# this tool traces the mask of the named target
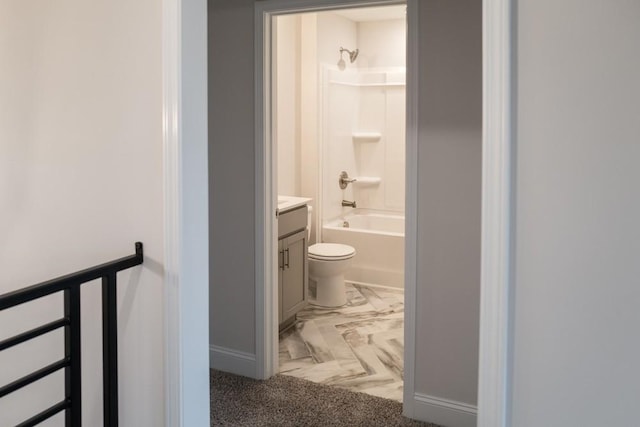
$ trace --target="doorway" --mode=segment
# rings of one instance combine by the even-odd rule
[[[400,401],[403,393],[404,296],[406,41],[406,4],[281,15],[272,18],[273,25],[271,99],[274,148],[276,152],[279,262],[278,269],[279,373]],[[307,230],[290,227],[288,219],[308,209]],[[333,254],[330,260],[323,255],[327,249],[344,251],[345,256]],[[308,246],[307,263],[301,246]]]
[[[278,327],[279,323],[278,314],[274,308],[279,298],[277,283],[278,275],[277,224],[276,220],[278,188],[277,151],[275,144],[274,113],[272,102],[275,77],[272,73],[274,61],[274,17],[293,13],[314,12],[368,6],[406,6],[405,1],[387,1],[358,1],[309,2],[303,7],[287,7],[277,3],[267,4],[263,3],[256,6],[256,45],[265,49],[257,49],[256,62],[256,152],[256,240],[257,244],[256,259],[256,359],[258,377],[267,378],[278,372]],[[405,380],[403,394],[413,400],[414,351],[415,323],[416,261],[416,214],[417,198],[416,187],[417,165],[416,161],[417,135],[414,115],[409,113],[412,108],[416,108],[417,96],[410,83],[417,61],[407,57],[406,70],[406,103],[407,107],[405,156],[406,162],[405,218],[404,299],[409,302],[404,311],[404,374]],[[407,46],[417,45],[417,27],[408,27]],[[315,234],[319,236],[321,221],[316,221]],[[340,48],[345,46],[337,46],[335,62],[339,61]],[[371,133],[364,132],[358,137],[371,138]]]
[[[256,256],[256,351],[257,377],[268,377],[277,371],[276,326],[278,322],[271,304],[278,296],[277,291],[264,287],[265,282],[277,283],[277,273],[273,266],[277,265],[277,256],[272,243],[278,238],[274,219],[277,205],[276,172],[273,168],[275,152],[271,147],[273,134],[271,106],[265,103],[265,99],[269,99],[271,87],[271,69],[264,64],[272,64],[272,51],[259,49],[270,45],[272,36],[271,17],[278,15],[324,9],[360,5],[354,1],[316,2],[308,0],[292,3],[275,1],[256,3],[256,44],[259,48],[256,53],[256,147]],[[457,412],[467,420],[475,419],[475,396],[459,401],[437,399],[423,393],[417,393],[414,374],[416,351],[424,353],[424,344],[416,347],[417,264],[416,260],[417,244],[417,166],[418,162],[417,137],[418,128],[417,99],[424,76],[418,77],[416,72],[419,60],[417,14],[425,2],[409,1],[408,26],[407,97],[407,183],[405,284],[406,292],[405,367],[405,413],[410,416],[437,419],[428,414]],[[504,146],[486,145],[486,135],[491,133],[493,140],[503,144],[508,138],[508,132],[496,136],[496,129],[505,129],[506,124],[496,119],[496,112],[492,109],[494,104],[484,105],[485,119],[481,131],[478,125],[476,136],[484,132],[485,154],[495,149],[502,155]],[[504,234],[505,218],[498,220],[490,212],[482,226],[489,232]],[[484,182],[483,198],[488,196],[487,182],[495,182],[504,175],[492,173]],[[503,184],[499,189],[501,207],[510,200]],[[498,45],[491,52],[496,52],[501,58],[508,57],[503,51],[505,45]],[[495,271],[496,284],[506,290],[504,278]],[[397,4],[400,2],[362,2],[366,4]],[[480,23],[478,9],[474,9],[475,22]],[[265,261],[264,254],[271,254],[271,261]],[[501,246],[494,240],[488,246]],[[491,126],[487,126],[487,118],[492,118]],[[420,381],[424,384],[424,368]],[[480,40],[480,33],[476,33],[475,40]],[[501,16],[498,12],[495,19]]]

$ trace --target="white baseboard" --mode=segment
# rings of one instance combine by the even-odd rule
[[[239,351],[215,345],[210,345],[210,368],[252,378],[256,378],[256,358],[254,354]]]
[[[446,427],[476,427],[477,423],[477,407],[469,404],[440,398],[418,393],[415,393],[412,405],[413,418],[423,421],[430,422]]]

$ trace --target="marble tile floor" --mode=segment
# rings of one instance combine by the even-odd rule
[[[279,351],[280,373],[312,381],[395,400],[402,402],[403,374],[403,358],[404,294],[402,289],[376,288],[346,283],[348,304],[338,308],[322,308],[309,305],[298,313],[297,324],[280,334]]]

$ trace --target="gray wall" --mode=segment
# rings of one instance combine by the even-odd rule
[[[479,309],[482,112],[482,21],[481,0],[429,0],[420,2],[420,70],[418,184],[418,302],[416,357],[416,392],[473,404],[477,402],[477,380]]]
[[[255,353],[254,235],[255,231],[254,175],[254,52],[253,48],[254,0],[211,0],[209,4],[209,80],[210,196],[210,302],[210,332],[212,344],[244,352]]]
[[[480,246],[481,119],[481,0],[421,0],[421,73],[419,148],[419,196],[417,352],[416,392],[472,404],[476,404]],[[211,344],[254,353],[254,232],[253,33],[253,0],[210,0],[209,5],[210,31],[210,107],[211,225]]]
[[[633,0],[596,1],[592,0],[519,0],[518,5],[518,94],[515,330],[513,404],[513,425],[518,427],[541,426],[638,426],[637,408],[640,391],[640,341],[637,334],[640,321],[640,186],[640,2]]]

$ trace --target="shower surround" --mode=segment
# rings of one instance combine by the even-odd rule
[[[404,275],[405,133],[405,69],[396,67],[341,70],[332,66],[324,66],[322,72],[321,134],[322,156],[322,223],[322,241],[347,244],[356,249],[353,265],[345,276],[348,281],[402,288]],[[354,180],[344,188],[337,183],[343,170]],[[343,200],[355,201],[357,209],[344,206]]]

